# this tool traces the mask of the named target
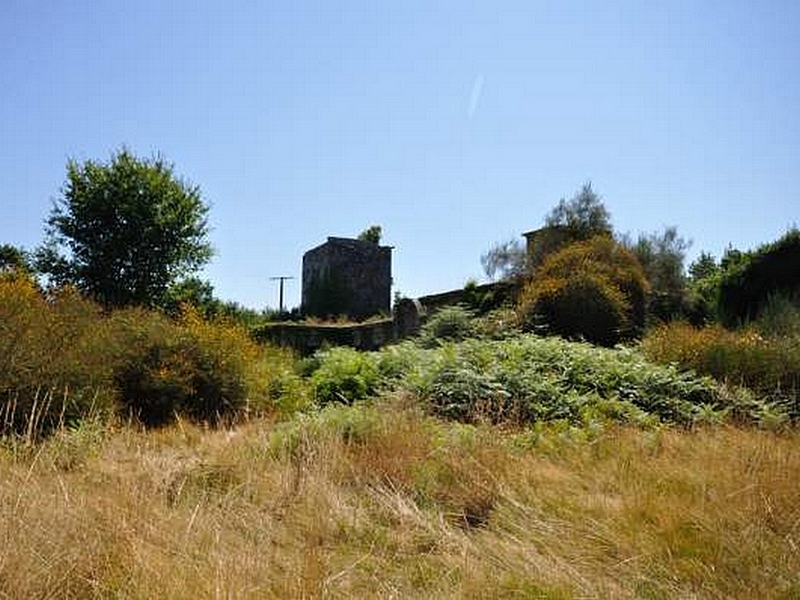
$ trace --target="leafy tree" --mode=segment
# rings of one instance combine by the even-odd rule
[[[28,253],[23,249],[14,246],[9,244],[0,244],[0,271],[19,271],[28,272],[32,270]]]
[[[37,267],[56,284],[73,284],[108,307],[131,305],[163,306],[170,285],[199,268],[211,258],[212,250],[206,239],[208,206],[202,201],[199,188],[174,176],[173,166],[159,157],[151,160],[139,159],[123,148],[111,157],[109,163],[68,161],[67,179],[47,221],[45,243],[37,252]]]
[[[764,308],[770,296],[778,294],[788,297],[797,297],[800,293],[800,230],[795,228],[790,230],[777,241],[763,245],[754,251],[734,254],[730,253],[726,255],[727,261],[723,260],[724,270],[720,280],[718,298],[718,309],[721,320],[725,325],[733,326],[756,319]]]
[[[592,188],[591,182],[587,182],[570,200],[561,199],[559,203],[545,218],[546,227],[566,229],[570,235],[571,241],[577,241],[586,240],[598,235],[611,235],[613,231],[610,221],[610,214],[603,204],[602,199]]]
[[[517,240],[512,240],[514,239],[495,245],[481,257],[481,262],[487,276],[492,279],[498,278],[503,280],[522,278],[526,272],[526,248]]]
[[[689,267],[689,281],[687,286],[689,294],[689,308],[687,316],[691,324],[698,326],[706,325],[715,321],[718,315],[718,304],[719,288],[723,272],[723,268],[710,253],[702,252],[699,256]]]
[[[685,252],[692,244],[679,235],[675,226],[666,227],[662,233],[641,234],[635,243],[623,241],[635,255],[641,264],[650,286],[649,301],[649,309],[652,316],[662,321],[667,321],[683,314],[687,306],[686,277],[684,271]]]
[[[379,244],[381,240],[382,236],[382,230],[381,226],[377,225],[372,225],[360,233],[357,239],[361,241],[370,242],[370,243]]]
[[[702,252],[693,263],[691,263],[688,270],[690,279],[693,283],[713,276],[719,272],[720,268],[715,259],[710,253]]]
[[[174,284],[169,287],[164,299],[163,307],[168,313],[176,316],[180,314],[182,306],[191,306],[206,317],[212,317],[218,313],[222,303],[214,297],[214,291],[211,283],[196,277],[192,276]]]

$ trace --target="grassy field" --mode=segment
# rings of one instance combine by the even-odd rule
[[[689,430],[665,427],[646,429],[615,425],[576,428],[560,423],[525,430],[456,423],[425,416],[407,396],[398,392],[373,405],[334,406],[279,422],[259,418],[231,429],[208,430],[182,421],[157,431],[85,421],[38,444],[7,440],[0,451],[0,598],[317,598],[689,598],[799,598],[800,590],[800,435],[726,426]]]

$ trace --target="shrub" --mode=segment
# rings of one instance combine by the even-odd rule
[[[422,405],[436,415],[461,421],[485,420],[517,424],[559,420],[580,425],[599,422],[619,421],[648,426],[661,421],[686,425],[726,418],[744,421],[761,421],[768,413],[766,406],[751,395],[721,386],[711,378],[680,371],[676,366],[650,363],[635,349],[610,349],[523,334],[510,339],[498,340],[472,339],[459,343],[444,343],[435,348],[423,348],[409,341],[371,354],[342,349],[320,353],[309,364],[309,375],[321,400],[348,402],[368,397],[382,390],[402,391],[404,396],[420,400]]]
[[[523,297],[523,302],[522,309],[527,328],[547,332],[553,332],[571,339],[584,338],[593,343],[608,346],[612,346],[618,342],[626,325],[626,312],[627,304],[624,296],[603,277],[590,273],[577,273],[569,278],[550,278],[537,281]]]
[[[422,328],[420,336],[423,344],[427,346],[435,346],[440,340],[459,341],[472,337],[475,333],[475,328],[473,322],[474,313],[460,304],[443,308],[430,317]]]
[[[729,326],[741,324],[756,319],[770,296],[779,293],[791,295],[800,291],[800,271],[797,267],[800,262],[800,230],[794,229],[775,242],[761,247],[753,252],[744,254],[741,259],[730,265],[722,276],[719,288],[719,308],[722,321]]]
[[[800,338],[794,336],[769,338],[763,336],[754,328],[733,332],[718,326],[707,327],[698,329],[684,323],[674,323],[653,329],[642,342],[642,348],[646,356],[652,360],[663,363],[674,363],[685,369],[712,376],[721,382],[747,386],[762,396],[785,406],[794,417],[800,417]]]
[[[578,424],[603,416],[621,420],[629,417],[637,422],[648,422],[645,412],[660,421],[688,424],[696,422],[702,405],[720,409],[731,408],[741,418],[751,418],[747,411],[754,408],[757,416],[759,407],[744,406],[739,398],[727,394],[710,379],[680,372],[675,368],[650,364],[634,351],[604,349],[585,344],[576,344],[553,338],[547,339],[527,335],[508,340],[498,341],[470,340],[461,344],[444,347],[423,358],[427,375],[412,378],[417,393],[440,415],[461,420],[485,419],[523,423],[564,419]]]
[[[224,321],[207,322],[193,312],[187,312],[177,324],[158,314],[137,310],[119,313],[116,318],[126,350],[119,361],[115,374],[123,410],[149,426],[159,426],[171,421],[175,415],[183,415],[193,420],[215,423],[221,419],[233,417],[249,408],[256,382],[248,373],[259,360],[259,349],[249,338],[244,329]],[[265,397],[268,393],[266,386],[261,391]]]
[[[800,291],[794,294],[775,293],[768,296],[757,321],[753,325],[763,335],[769,337],[792,337],[800,340]]]
[[[93,412],[111,411],[113,399],[110,364],[103,352],[108,333],[97,306],[69,288],[44,294],[31,278],[21,271],[0,273],[0,420],[0,430],[33,436],[45,433],[60,424],[69,422]]]
[[[255,411],[271,410],[294,411],[309,404],[307,387],[294,371],[294,358],[290,352],[268,346],[260,346],[251,340],[245,328],[225,319],[208,321],[189,309],[177,321],[155,312],[135,307],[104,314],[98,306],[70,287],[42,292],[24,272],[0,272],[0,431],[21,433],[30,436],[44,434],[56,427],[100,413],[108,416],[116,412],[136,417],[148,426],[164,424],[179,414],[196,421],[214,422]]]
[[[473,320],[473,325],[475,329],[477,337],[483,337],[489,339],[502,339],[515,336],[521,332],[514,308],[510,307],[503,307],[492,310]]]
[[[606,236],[600,236],[587,241],[571,245],[547,258],[523,290],[518,305],[518,317],[524,329],[532,330],[536,329],[574,339],[582,338],[601,345],[611,346],[621,340],[631,338],[640,332],[644,324],[646,281],[640,266],[633,255],[621,245]]]
[[[380,381],[379,370],[372,354],[359,352],[353,349],[342,347],[336,347],[318,354],[316,366],[311,376],[311,380],[316,400],[323,404],[334,402],[351,403],[355,401],[364,399],[376,392]]]

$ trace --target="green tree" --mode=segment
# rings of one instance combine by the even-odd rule
[[[697,282],[701,280],[706,279],[715,275],[719,272],[720,268],[715,259],[714,256],[706,252],[702,252],[695,261],[690,264],[689,269],[689,274],[691,282]]]
[[[382,236],[382,230],[381,226],[377,225],[372,225],[360,233],[357,239],[361,241],[370,242],[370,243],[379,244],[381,240]]]
[[[587,240],[598,235],[611,235],[613,231],[610,220],[610,214],[604,205],[600,196],[595,193],[589,181],[569,200],[561,199],[559,203],[545,218],[546,227],[567,229],[571,241],[578,241]]]
[[[707,325],[715,321],[718,317],[718,305],[719,289],[724,271],[723,264],[730,264],[730,260],[737,261],[741,258],[741,253],[729,248],[728,253],[733,252],[736,256],[731,259],[731,254],[726,254],[728,262],[718,263],[712,255],[703,251],[694,262],[688,267],[689,279],[687,287],[689,292],[690,306],[687,316],[692,325],[700,326]]]
[[[723,324],[731,327],[757,319],[767,304],[771,296],[780,295],[795,300],[800,294],[800,229],[792,228],[778,240],[761,246],[755,250],[744,253],[729,251],[723,259],[723,272],[720,278],[717,309]]]
[[[195,276],[190,276],[170,286],[167,291],[162,308],[168,313],[176,316],[180,314],[183,305],[191,306],[206,317],[213,317],[220,311],[222,303],[214,297],[214,292],[212,284]]]
[[[24,249],[8,244],[0,244],[0,271],[17,271],[30,272],[32,269],[30,262],[30,258],[28,254]]]
[[[195,271],[210,259],[212,250],[206,239],[208,232],[207,220],[208,206],[202,201],[199,188],[189,184],[174,175],[173,166],[159,157],[150,160],[137,158],[124,148],[111,156],[109,163],[68,161],[66,182],[46,222],[45,243],[37,252],[37,267],[57,285],[70,283],[108,307],[132,305],[163,306],[171,285]]]
[[[686,312],[688,300],[684,267],[685,254],[691,243],[680,236],[673,225],[660,232],[640,235],[635,243],[623,240],[639,261],[650,285],[650,292],[648,298],[649,311],[652,317],[662,321],[667,321],[680,316]]]
[[[489,278],[493,279],[497,278],[505,280],[516,279],[523,277],[526,272],[526,248],[517,240],[512,240],[496,244],[481,256],[481,261],[484,271]]]

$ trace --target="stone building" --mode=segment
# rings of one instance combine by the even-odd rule
[[[526,269],[530,274],[541,264],[545,257],[559,250],[563,247],[574,241],[574,235],[568,228],[560,226],[546,226],[523,234],[526,240]]]
[[[306,252],[303,257],[302,286],[302,313],[307,316],[330,317],[343,315],[355,319],[362,319],[381,313],[389,313],[391,298],[391,247],[349,238],[329,237],[326,242]]]

